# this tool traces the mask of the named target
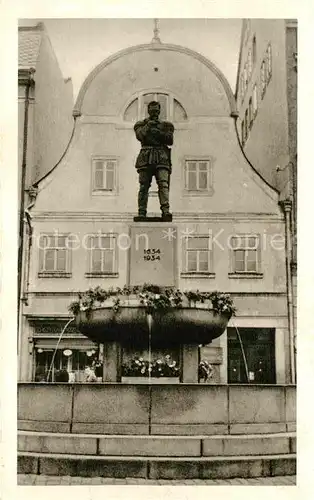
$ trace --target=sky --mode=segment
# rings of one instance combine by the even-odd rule
[[[19,24],[33,24],[40,21],[44,22],[64,77],[71,77],[73,82],[74,98],[75,99],[83,82],[92,69],[106,58],[120,50],[135,45],[150,42],[153,37],[154,20],[129,18],[125,19],[70,19],[48,19],[24,20]],[[230,84],[232,89],[235,90],[242,19],[169,19],[163,18],[158,21],[161,41],[165,43],[171,43],[187,47],[200,53],[209,59],[223,72]]]

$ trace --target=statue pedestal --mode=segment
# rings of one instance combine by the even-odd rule
[[[172,222],[172,214],[167,214],[169,215],[157,217],[141,216],[136,216],[133,218],[134,222],[142,222],[146,223],[153,222]]]
[[[175,226],[171,224],[166,224],[156,217],[153,221],[147,218],[140,223],[132,225],[130,229],[131,246],[130,251],[129,284],[132,286],[147,283],[155,284],[161,286],[176,286],[178,269],[177,262],[177,230]]]

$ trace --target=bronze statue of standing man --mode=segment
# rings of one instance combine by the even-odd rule
[[[158,191],[160,206],[162,214],[162,219],[168,221],[172,221],[172,216],[169,209],[169,187],[171,171],[171,149],[169,148],[173,143],[174,127],[172,123],[159,120],[160,108],[160,103],[153,101],[148,104],[148,113],[149,117],[136,123],[134,128],[137,139],[141,142],[141,149],[136,161],[136,168],[139,174],[138,213],[139,217],[146,217],[147,211],[148,195],[153,176],[155,177],[158,187]]]

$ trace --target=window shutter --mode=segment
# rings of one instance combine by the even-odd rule
[[[102,161],[95,161],[94,164],[94,189],[103,189],[104,187],[104,162]]]
[[[195,251],[187,251],[187,271],[190,272],[196,272],[197,270],[197,252]]]
[[[91,265],[91,272],[101,272],[102,270],[102,252],[101,250],[97,248],[94,248],[90,251],[92,252]]]
[[[114,188],[114,182],[115,166],[115,162],[111,161],[107,161],[106,166],[106,183],[105,188],[112,191]]]
[[[103,271],[105,272],[112,273],[114,270],[113,250],[103,250]]]
[[[61,272],[65,272],[66,270],[66,264],[67,250],[65,249],[59,249],[57,250],[56,251],[56,270]]]
[[[205,165],[206,169],[199,169],[199,189],[205,190],[208,189],[208,171],[206,163]]]
[[[47,271],[54,271],[55,269],[55,254],[56,250],[54,249],[47,249],[45,252],[45,257],[44,270]]]

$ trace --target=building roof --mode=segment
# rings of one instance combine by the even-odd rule
[[[29,26],[19,27],[18,32],[18,63],[19,67],[30,68],[36,68],[42,38],[44,30],[44,27],[42,23],[39,23],[35,26]]]

